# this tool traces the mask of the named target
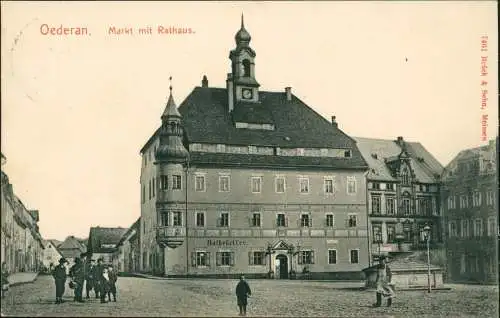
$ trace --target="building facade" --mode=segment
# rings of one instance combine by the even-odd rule
[[[232,72],[228,74],[226,88],[209,87],[207,78],[204,76],[200,87],[196,87],[177,110],[171,91],[165,110],[161,116],[162,124],[142,149],[141,184],[141,213],[140,230],[141,270],[167,276],[196,276],[233,277],[243,273],[247,276],[285,278],[302,273],[319,278],[359,278],[369,259],[366,208],[366,188],[365,177],[367,166],[353,140],[339,129],[333,116],[331,122],[327,121],[293,94],[289,86],[282,92],[262,91],[255,75],[255,53],[250,46],[251,37],[242,22],[241,28],[235,36],[236,48],[229,53]]]
[[[51,240],[45,240],[44,243],[43,257],[43,261],[42,261],[45,268],[51,270],[56,266],[59,264],[59,260],[63,257],[59,250],[58,249],[58,243]]]
[[[498,283],[498,251],[496,247],[498,232],[498,202],[497,149],[498,139],[491,140],[488,145],[461,151],[450,163],[446,168],[443,180],[443,205],[446,224],[446,240],[448,277],[449,281],[463,282]]]
[[[67,237],[60,245],[56,246],[58,250],[61,254],[68,262],[68,268],[72,266],[75,262],[75,258],[80,258],[82,253],[85,253],[87,250],[86,245],[82,244],[81,240],[72,235]]]
[[[91,227],[89,234],[88,243],[88,251],[92,258],[96,260],[102,257],[104,264],[113,264],[113,256],[117,250],[117,246],[123,236],[127,230],[126,228],[116,227],[118,228],[98,227]]]
[[[2,242],[1,252],[2,262],[5,262],[8,269],[11,273],[25,271],[35,272],[41,269],[43,258],[43,240],[39,232],[38,222],[39,220],[39,214],[38,210],[28,210],[21,200],[14,194],[13,187],[6,173],[2,169],[1,174],[1,211],[2,215],[1,222],[2,233],[1,244]],[[2,155],[2,164],[6,164],[6,158]]]
[[[136,244],[140,222],[140,217],[123,235],[117,245],[117,249],[113,255],[113,265],[118,272],[127,273],[132,273],[138,271],[138,266],[139,262],[138,259],[140,255],[137,244]]]
[[[370,168],[367,177],[367,197],[370,233],[371,253],[372,261],[380,255],[396,257],[410,254],[417,251],[426,250],[426,239],[424,228],[427,224],[431,229],[430,240],[432,249],[443,249],[443,231],[442,218],[440,206],[440,184],[443,167],[420,143],[404,141],[403,137],[399,137],[395,140],[389,140],[366,138],[355,138],[360,151]]]

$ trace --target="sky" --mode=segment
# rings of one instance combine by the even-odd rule
[[[171,75],[174,98],[178,105],[207,75],[210,87],[223,87],[230,68],[229,51],[235,47],[234,36],[239,29],[241,14],[244,13],[245,25],[252,37],[251,46],[256,52],[256,77],[263,91],[282,91],[290,85],[294,94],[328,120],[334,115],[341,129],[350,136],[392,139],[402,136],[407,140],[421,142],[444,166],[462,149],[486,144],[481,137],[481,117],[488,114],[487,138],[494,138],[497,133],[498,103],[495,94],[498,90],[496,55],[498,45],[496,3],[485,1],[465,2],[357,2],[210,2],[206,3],[146,2],[2,2],[2,22],[1,150],[8,160],[2,168],[8,175],[17,195],[28,208],[40,210],[40,231],[44,238],[61,240],[70,235],[87,237],[91,226],[128,227],[140,216],[140,150],[161,122],[160,117],[168,97]],[[87,27],[89,35],[43,35],[44,27]],[[157,34],[158,26],[193,29],[191,34]],[[109,34],[110,27],[132,28],[133,34]],[[486,108],[481,110],[481,87],[488,89]],[[489,68],[486,76],[481,76],[481,56]],[[152,27],[152,35],[138,34],[138,28]],[[481,39],[486,41],[487,51],[481,51]]]

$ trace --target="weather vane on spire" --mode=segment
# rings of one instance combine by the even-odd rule
[[[172,89],[172,76],[169,77],[170,84],[169,88],[171,93]]]
[[[242,12],[241,17],[241,28],[244,28],[244,17]]]

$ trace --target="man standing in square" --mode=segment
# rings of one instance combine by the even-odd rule
[[[236,287],[237,304],[239,308],[240,314],[240,316],[246,316],[247,299],[251,294],[251,290],[243,275],[240,275],[240,280]]]

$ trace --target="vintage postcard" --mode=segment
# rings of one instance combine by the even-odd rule
[[[125,2],[1,1],[1,61],[1,206],[2,316],[136,316],[388,317],[498,317],[498,243],[498,43],[497,4],[493,1],[379,1]]]

